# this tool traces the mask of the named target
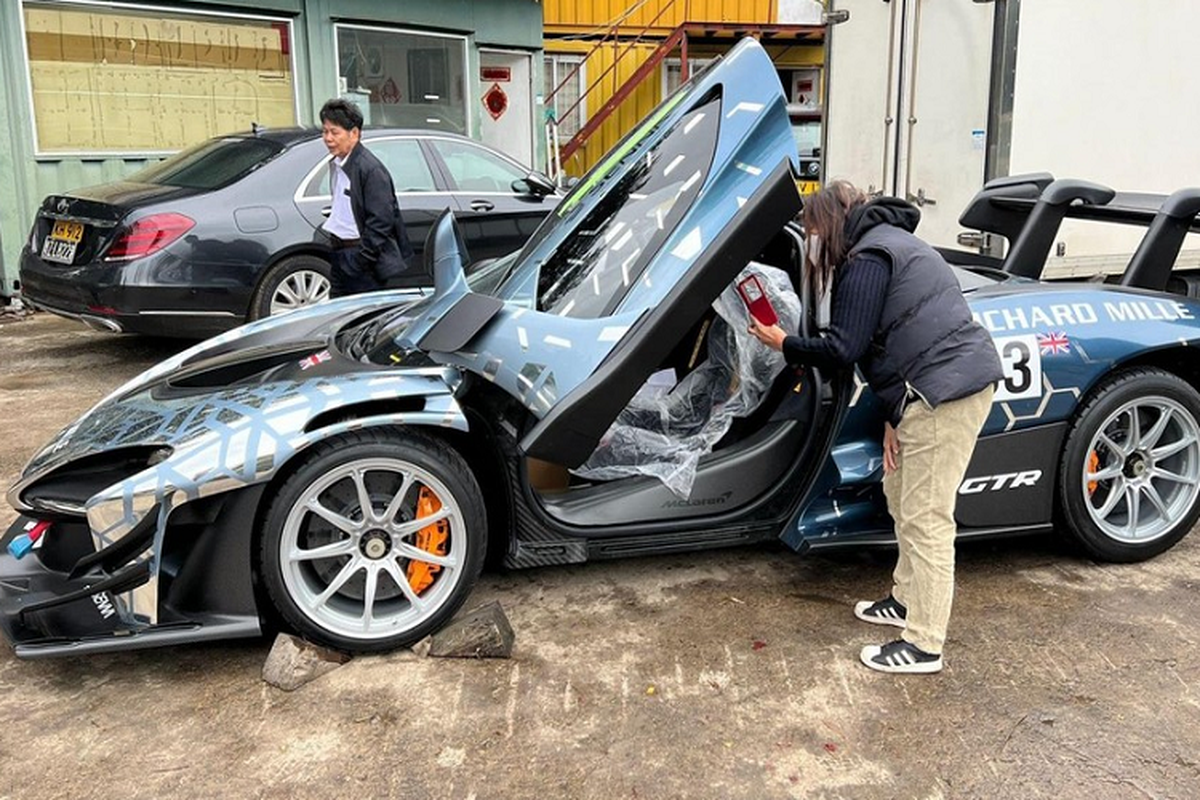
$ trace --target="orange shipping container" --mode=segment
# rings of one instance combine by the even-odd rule
[[[643,0],[639,2],[627,0],[544,0],[544,23],[547,29],[562,26],[589,30],[598,27],[602,29],[619,22],[623,27],[640,30],[649,25],[666,30],[673,28],[683,23],[695,21],[770,24],[777,20],[777,4],[775,0]]]

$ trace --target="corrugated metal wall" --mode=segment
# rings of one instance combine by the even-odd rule
[[[645,0],[641,2],[626,0],[543,0],[545,27],[566,26],[587,30],[613,24],[629,10],[629,15],[623,22],[624,26],[640,30],[653,22],[656,28],[673,28],[687,21],[775,23],[776,19],[777,0]]]

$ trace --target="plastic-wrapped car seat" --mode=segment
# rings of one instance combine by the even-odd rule
[[[750,316],[733,285],[750,275],[756,275],[765,288],[785,331],[798,330],[801,310],[800,301],[784,271],[752,261],[712,304],[717,315],[708,331],[708,357],[676,384],[673,376],[664,381],[662,372],[652,376],[615,420],[590,458],[573,473],[591,480],[610,480],[639,475],[656,477],[682,498],[690,494],[699,460],[725,435],[734,419],[750,415],[762,401],[785,362],[782,354],[763,345],[749,333]]]

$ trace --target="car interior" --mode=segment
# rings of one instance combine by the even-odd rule
[[[657,478],[641,475],[604,481],[584,479],[559,465],[527,457],[526,464],[529,485],[547,514],[562,523],[588,527],[693,517],[732,510],[761,500],[795,467],[807,441],[819,396],[817,375],[807,367],[802,373],[786,367],[780,370],[751,413],[734,419],[727,432],[699,460],[689,494],[682,497]],[[816,308],[803,277],[803,239],[797,226],[790,224],[780,231],[753,260],[784,271],[801,301],[801,325],[808,330],[816,329]],[[673,370],[680,382],[707,359],[716,313],[711,308],[672,350],[659,369]]]

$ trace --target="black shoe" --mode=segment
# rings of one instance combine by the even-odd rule
[[[870,645],[863,648],[860,657],[864,665],[874,670],[891,673],[922,674],[941,672],[943,664],[941,655],[928,653],[904,640],[897,640],[881,646]]]
[[[890,594],[885,598],[875,602],[863,601],[858,602],[854,608],[854,613],[857,618],[870,623],[895,626],[901,628],[906,628],[906,608],[897,601]]]

